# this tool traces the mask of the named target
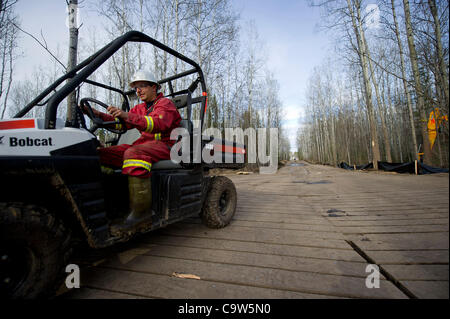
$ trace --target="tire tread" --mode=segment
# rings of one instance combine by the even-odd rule
[[[61,281],[64,277],[63,269],[71,255],[71,234],[70,230],[65,228],[62,222],[44,207],[16,202],[2,203],[0,205],[0,230],[4,233],[0,236],[5,236],[10,238],[0,238],[3,240],[15,240],[16,242],[25,243],[31,248],[36,257],[36,266],[33,272],[27,280],[9,297],[16,298],[45,298],[52,297],[62,282]]]
[[[228,178],[224,176],[216,176],[212,179],[210,188],[205,201],[203,210],[202,215],[202,220],[205,225],[211,228],[219,229],[224,227],[228,225],[233,217],[235,213],[236,208],[237,196],[235,187],[232,181]],[[230,200],[231,202],[224,217],[219,211],[219,206],[218,204],[221,196],[224,191],[228,191],[230,194]]]

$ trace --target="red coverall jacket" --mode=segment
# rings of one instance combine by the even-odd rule
[[[165,97],[160,93],[152,104],[148,106],[144,103],[139,104],[132,108],[128,114],[128,119],[125,121],[127,128],[137,128],[141,133],[141,137],[136,140],[132,145],[125,144],[109,147],[99,149],[100,161],[103,165],[119,168],[122,167],[123,174],[145,178],[151,175],[152,164],[158,161],[170,159],[170,148],[176,141],[170,139],[170,134],[173,128],[179,127],[181,117],[173,102]],[[101,113],[100,116],[104,121],[114,121],[114,119],[110,114]],[[119,124],[115,126],[119,128]]]

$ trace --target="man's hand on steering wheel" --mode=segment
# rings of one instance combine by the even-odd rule
[[[126,133],[127,129],[126,124],[124,120],[128,117],[128,113],[121,110],[113,106],[109,106],[102,102],[91,98],[82,98],[80,102],[79,108],[81,108],[82,112],[88,116],[93,122],[93,125],[89,131],[94,132],[99,126],[113,133],[120,134]],[[105,121],[100,118],[102,113],[92,108],[89,102],[97,104],[108,110],[109,113],[117,119],[119,120],[119,124],[115,121]]]
[[[123,119],[121,120],[126,120],[128,117],[128,113],[118,108],[113,106],[109,106],[107,109],[107,110],[109,113],[111,115],[116,118]]]
[[[87,104],[83,104],[82,106],[82,110],[83,114],[89,115],[88,106],[85,105]],[[92,111],[95,116],[95,117],[99,118],[101,112],[93,108],[92,107]]]

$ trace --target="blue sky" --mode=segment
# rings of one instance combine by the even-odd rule
[[[317,25],[320,20],[319,9],[309,7],[306,0],[233,0],[234,7],[241,13],[242,23],[252,19],[257,27],[260,38],[264,43],[266,49],[268,67],[274,74],[280,85],[280,97],[283,103],[285,118],[284,125],[289,135],[292,150],[296,149],[295,140],[295,134],[298,127],[298,120],[302,113],[302,107],[305,102],[305,93],[307,81],[313,68],[322,63],[324,59],[329,53],[330,41],[326,35],[317,31]],[[62,0],[42,0],[38,1],[22,0],[17,3],[16,11],[20,16],[22,28],[38,37],[41,31],[45,37],[49,47],[53,52],[66,47],[68,43],[68,30],[66,26],[66,3]],[[23,56],[18,62],[16,68],[16,80],[24,77],[34,66],[47,64],[52,58],[28,36],[22,35],[19,46],[23,49]],[[80,14],[85,29],[92,28],[96,22],[95,14],[81,7]],[[66,62],[65,55],[62,61]]]
[[[296,150],[295,139],[299,118],[302,114],[302,107],[306,101],[304,97],[308,79],[314,67],[322,63],[327,55],[330,47],[330,41],[325,34],[318,31],[318,24],[320,20],[320,14],[319,9],[309,7],[306,0],[282,0],[278,1],[268,0],[234,0],[235,6],[240,12],[242,20],[253,20],[257,27],[260,38],[266,44],[268,59],[268,67],[274,74],[280,85],[280,97],[283,103],[285,116],[284,125],[289,136],[292,151]]]

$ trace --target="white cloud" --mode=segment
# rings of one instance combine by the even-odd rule
[[[291,107],[287,107],[284,109],[285,113],[285,119],[288,120],[296,119],[300,117],[299,110],[292,106]]]
[[[284,113],[284,119],[287,120],[297,120],[302,117],[303,112],[301,107],[299,105],[291,104],[287,106],[286,105],[283,109]]]

